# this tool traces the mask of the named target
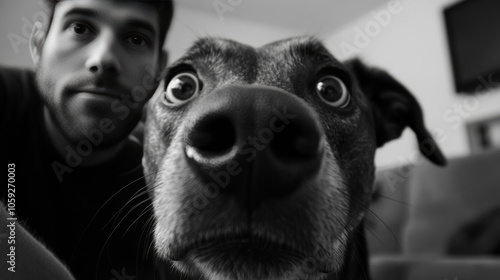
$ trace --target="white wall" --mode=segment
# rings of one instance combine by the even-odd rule
[[[439,131],[438,138],[442,149],[448,157],[465,155],[469,153],[469,146],[465,129],[465,122],[489,117],[500,114],[500,90],[472,97],[460,96],[455,93],[450,59],[443,15],[443,8],[457,1],[451,0],[398,0],[390,10],[388,5],[383,5],[374,11],[379,12],[383,10],[388,12],[392,11],[390,20],[386,17],[385,21],[379,19],[379,29],[376,28],[376,17],[371,13],[355,20],[334,32],[325,42],[337,56],[347,58],[355,55],[346,50],[347,44],[359,50],[358,55],[368,63],[388,70],[414,93],[424,109],[426,123],[430,131]],[[378,165],[390,165],[409,161],[411,154],[416,148],[416,142],[411,131],[406,130],[402,139],[390,143],[378,151],[376,161]],[[458,106],[464,106],[460,114],[457,110]],[[365,41],[359,30],[366,34]],[[370,35],[365,32],[368,27]]]
[[[308,30],[312,34],[320,34],[327,46],[340,58],[347,58],[345,47],[348,44],[359,49],[359,55],[368,63],[388,70],[415,94],[423,107],[428,128],[432,131],[440,130],[441,147],[447,156],[466,155],[469,151],[464,122],[488,117],[500,113],[500,94],[498,90],[493,93],[482,95],[478,102],[470,97],[459,96],[454,92],[451,68],[442,13],[444,7],[455,2],[455,0],[400,0],[390,10],[387,3],[375,9],[376,12],[386,11],[392,14],[390,20],[386,20],[379,30],[375,29],[376,17],[369,13],[328,34],[326,25],[323,30]],[[176,12],[172,27],[167,39],[166,47],[170,52],[170,62],[180,57],[196,38],[204,36],[222,36],[255,46],[260,46],[269,42],[288,37],[304,34],[304,30],[295,30],[237,18],[235,13],[227,11],[222,21],[216,11],[203,12],[176,5]],[[27,27],[44,12],[38,4],[39,0],[0,1],[0,64],[32,67],[26,39]],[[377,165],[390,165],[409,161],[410,155],[415,149],[412,131],[407,130],[399,140],[389,143],[377,153]],[[372,27],[373,36],[359,44],[360,35],[354,30],[365,30]],[[466,105],[464,117],[453,111],[459,105]],[[14,47],[8,35],[21,38],[20,44]],[[319,16],[335,16],[331,11],[317,11]],[[286,11],[276,11],[276,16]]]
[[[41,0],[20,0],[10,1],[0,1],[0,64],[5,65],[23,67],[33,67],[33,65],[28,48],[28,40],[31,33],[32,27],[34,21],[43,20],[43,18],[48,18],[48,13],[44,10],[43,6],[39,4]]]
[[[238,19],[229,11],[224,13],[222,21],[215,9],[207,12],[186,8],[180,5],[176,5],[173,23],[168,36],[166,47],[170,54],[170,61],[178,59],[184,52],[197,38],[205,36],[220,36],[232,39],[255,46],[259,46],[272,41],[279,39],[302,34],[290,29],[246,20]],[[32,63],[28,48],[28,39],[30,35],[33,22],[44,18],[48,18],[48,14],[40,4],[40,0],[18,0],[14,1],[0,1],[0,64],[5,65],[28,67],[32,67]]]
[[[222,21],[215,10],[207,12],[186,8],[179,5],[176,8],[172,27],[167,39],[166,47],[170,54],[170,62],[178,59],[193,42],[198,38],[208,36],[217,36],[227,38],[257,47],[276,40],[297,35],[303,35],[291,30],[257,22],[240,19],[233,16],[229,11],[224,14]]]

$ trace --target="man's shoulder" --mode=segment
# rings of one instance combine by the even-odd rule
[[[37,87],[35,81],[35,75],[33,70],[20,68],[8,67],[0,65],[0,106],[5,110],[2,110],[4,114],[4,119],[11,119],[17,116],[26,114],[26,110],[30,110],[34,104],[37,106],[41,103],[40,100]]]
[[[20,68],[8,66],[0,65],[0,79],[2,79],[2,82],[9,83],[16,83],[27,82],[34,83],[34,72],[32,69],[26,68]]]
[[[35,75],[33,69],[27,69],[4,66],[0,65],[0,87],[1,91],[2,99],[6,99],[4,104],[13,105],[14,100],[20,100],[21,102],[25,102],[36,94],[37,89],[35,81]]]

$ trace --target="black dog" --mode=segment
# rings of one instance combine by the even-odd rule
[[[423,123],[421,110],[416,100],[404,87],[385,72],[368,68],[356,60],[342,64],[333,57],[322,44],[312,38],[302,37],[272,43],[257,49],[228,40],[208,38],[197,41],[185,56],[169,67],[163,84],[150,102],[146,126],[144,166],[152,194],[156,222],[155,245],[157,252],[164,258],[172,261],[175,268],[195,279],[369,279],[363,224],[363,218],[369,204],[374,176],[374,156],[376,148],[399,136],[407,125],[416,133],[422,153],[436,164],[444,164],[445,160]]]

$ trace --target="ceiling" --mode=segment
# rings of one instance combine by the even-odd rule
[[[356,18],[375,9],[382,9],[381,6],[388,2],[387,0],[308,0],[303,0],[177,0],[176,5],[182,7],[219,15],[219,17],[222,21],[225,17],[233,17],[265,24],[270,24],[283,27],[301,32],[308,32],[313,31],[321,33],[331,31]],[[218,14],[215,6],[219,7],[220,10]],[[226,12],[221,12],[224,8],[228,8]]]

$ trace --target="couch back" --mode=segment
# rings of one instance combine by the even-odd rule
[[[447,252],[451,237],[465,225],[476,220],[483,215],[500,206],[500,150],[470,156],[449,159],[449,165],[443,168],[435,166],[425,160],[420,161],[417,165],[395,167],[378,171],[376,175],[374,200],[370,208],[374,213],[367,216],[367,231],[368,243],[372,254],[402,253],[409,254],[422,254],[441,255]]]

